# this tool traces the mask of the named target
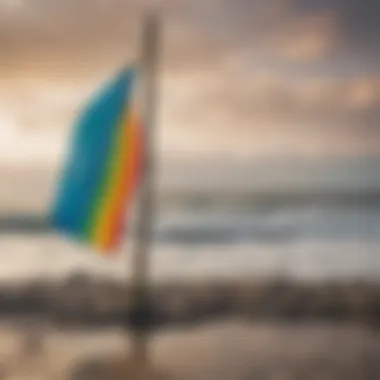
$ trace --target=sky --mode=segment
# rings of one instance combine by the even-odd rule
[[[376,0],[162,0],[163,29],[160,53],[158,151],[161,157],[186,157],[193,160],[221,157],[248,160],[266,157],[284,157],[325,158],[379,155],[380,139],[380,23],[380,3]],[[68,135],[77,111],[92,92],[114,73],[115,68],[138,57],[142,0],[3,0],[0,4],[0,164],[50,163],[58,161],[65,150]]]
[[[261,188],[282,191],[288,184],[314,191],[324,185],[363,190],[367,185],[380,190],[380,39],[380,1],[373,0],[162,0],[162,36],[160,49],[159,94],[156,153],[166,164],[159,181],[174,183],[186,190],[202,187],[216,192],[223,188],[256,190]],[[121,64],[135,60],[139,56],[142,1],[134,0],[1,0],[0,9],[0,215],[44,212],[50,204],[57,166],[64,156],[74,119],[81,107],[96,89],[110,77]],[[11,263],[19,270],[44,267],[47,259],[39,241],[28,243],[11,237],[0,246],[8,261],[0,275],[14,276]],[[71,256],[59,254],[64,248],[46,247],[69,262],[88,260],[74,252]],[[234,256],[234,262],[247,268],[246,256]],[[203,267],[208,258],[199,255]],[[310,251],[311,247],[301,246],[299,250]],[[333,249],[346,255],[347,249]]]

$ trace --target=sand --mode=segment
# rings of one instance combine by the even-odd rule
[[[185,329],[163,331],[155,335],[151,342],[152,354],[152,363],[157,371],[166,375],[161,379],[186,380],[249,380],[253,379],[284,380],[308,379],[313,380],[376,380],[380,378],[380,333],[360,326],[304,324],[292,325],[266,323],[254,324],[231,320]],[[25,336],[18,326],[3,325],[0,329],[0,379],[9,380],[68,380],[137,379],[135,375],[125,373],[133,367],[126,361],[128,345],[121,330],[113,329],[98,331],[60,331],[52,329],[44,329],[45,341],[41,351],[36,347],[25,353]],[[96,368],[95,374],[89,374],[91,368]],[[82,367],[80,375],[78,369]]]

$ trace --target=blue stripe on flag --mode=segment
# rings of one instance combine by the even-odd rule
[[[94,203],[98,188],[105,175],[109,154],[113,148],[111,145],[113,136],[120,123],[127,100],[127,96],[131,93],[134,76],[134,70],[124,70],[97,95],[83,111],[76,124],[72,144],[66,164],[63,171],[63,177],[61,181],[56,200],[53,206],[52,223],[54,227],[78,238],[84,238],[83,233]]]

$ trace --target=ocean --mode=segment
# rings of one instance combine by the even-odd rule
[[[171,197],[161,203],[156,213],[150,273],[155,280],[165,279],[258,278],[288,278],[301,281],[360,280],[377,281],[380,277],[380,203],[377,197],[363,194],[326,196],[291,194],[260,197],[235,194],[229,197],[216,195]],[[121,279],[130,274],[130,260],[134,242],[132,233],[126,234],[126,245],[117,257],[105,258],[95,254],[89,249],[49,231],[43,220],[23,218],[0,224],[1,235],[0,244],[0,279],[8,281],[29,278],[55,278],[79,272],[92,273],[96,275],[117,277]]]
[[[302,160],[248,161],[236,161],[225,158],[209,162],[170,160],[160,163],[157,174],[157,193],[158,207],[156,212],[150,272],[153,279],[240,278],[283,277],[301,281],[352,280],[380,280],[380,160],[375,158],[320,160],[316,162]],[[0,167],[0,280],[7,281],[36,277],[40,278],[69,276],[78,271],[124,279],[130,274],[130,261],[134,244],[132,223],[126,234],[126,243],[118,256],[105,258],[50,231],[43,216],[48,212],[59,166],[27,165]]]

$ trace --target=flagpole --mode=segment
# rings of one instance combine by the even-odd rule
[[[135,365],[144,370],[148,364],[148,353],[149,329],[151,325],[151,315],[149,305],[149,266],[150,252],[153,235],[153,227],[155,208],[154,154],[157,93],[157,68],[160,27],[158,11],[155,7],[149,7],[143,14],[141,63],[141,82],[142,120],[144,134],[142,156],[142,171],[136,227],[136,238],[132,261],[132,276],[131,280],[132,292],[132,300],[130,320],[132,331],[132,359]]]

